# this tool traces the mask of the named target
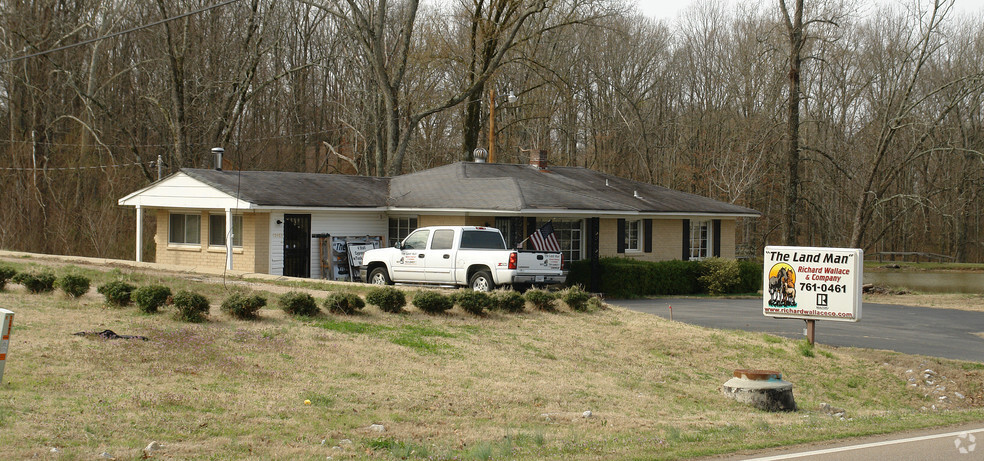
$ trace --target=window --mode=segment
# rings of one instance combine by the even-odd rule
[[[449,229],[443,229],[441,230],[436,230],[433,237],[430,248],[438,250],[451,249],[453,244],[454,231]]]
[[[388,234],[389,238],[389,246],[393,246],[405,239],[412,231],[416,229],[418,225],[417,218],[413,217],[393,217],[389,219],[389,230]]]
[[[475,231],[463,231],[460,245],[462,249],[495,249],[500,250],[505,249],[504,242],[499,233],[490,231],[473,230]]]
[[[404,242],[403,249],[416,249],[421,250],[426,249],[427,240],[430,234],[430,230],[420,230],[409,235]]]
[[[169,235],[168,242],[174,244],[200,244],[200,215],[194,214],[181,214],[171,213],[169,219]]]
[[[704,221],[692,220],[690,228],[690,259],[703,259],[708,257],[710,253],[711,231],[711,221]]]
[[[552,226],[560,245],[563,258],[564,269],[569,269],[569,264],[573,261],[577,261],[582,259],[583,243],[582,237],[583,233],[583,221],[579,219],[549,219],[543,220],[537,219],[536,228],[529,231],[531,233],[548,222],[552,222]]]
[[[625,236],[625,240],[624,242],[626,251],[640,251],[640,239],[642,224],[642,220],[632,220],[630,221],[626,221]]]
[[[226,246],[225,214],[209,214],[209,246]],[[233,246],[242,247],[242,239],[243,219],[242,215],[233,215]]]

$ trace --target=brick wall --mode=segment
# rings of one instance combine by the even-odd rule
[[[226,248],[222,246],[208,246],[209,224],[209,213],[204,211],[183,214],[201,214],[201,243],[197,245],[177,245],[168,243],[169,210],[157,210],[157,231],[155,236],[156,248],[156,263],[192,267],[207,267],[222,270],[226,265]],[[233,248],[233,270],[266,273],[268,268],[269,242],[269,214],[243,213],[243,247]]]

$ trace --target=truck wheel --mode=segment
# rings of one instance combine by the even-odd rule
[[[488,292],[494,290],[495,284],[491,275],[488,271],[478,271],[471,277],[469,285],[473,291]]]
[[[392,283],[388,275],[387,270],[383,267],[377,267],[371,271],[368,282],[375,285],[391,285]]]

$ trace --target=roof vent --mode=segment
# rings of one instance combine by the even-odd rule
[[[605,180],[605,183],[606,187],[610,187],[609,180],[607,177]]]
[[[220,147],[215,147],[210,150],[213,155],[214,159],[214,166],[215,170],[220,171],[222,170],[222,160],[224,149]]]
[[[530,165],[535,167],[539,170],[545,170],[548,168],[547,151],[545,150],[539,150],[530,154]]]
[[[473,158],[475,163],[486,163],[489,157],[489,153],[486,149],[482,148],[476,148],[473,152]]]
[[[642,199],[642,196],[639,195],[636,189],[635,191],[634,189],[633,194],[634,198],[641,199]]]

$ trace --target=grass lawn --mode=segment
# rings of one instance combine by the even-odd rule
[[[149,441],[163,445],[152,457],[182,459],[505,459],[674,459],[984,419],[984,364],[824,346],[810,349],[800,342],[762,334],[704,329],[618,308],[576,314],[562,306],[556,313],[533,311],[477,317],[455,308],[446,315],[428,315],[411,306],[402,314],[387,314],[370,305],[360,315],[290,318],[274,306],[282,285],[248,283],[271,300],[257,321],[234,320],[217,308],[237,283],[220,283],[171,274],[88,267],[56,267],[57,275],[72,271],[93,277],[94,287],[118,277],[140,285],[160,282],[174,289],[193,289],[211,298],[211,319],[202,325],[175,321],[172,307],[153,315],[140,313],[137,307],[109,308],[94,289],[78,300],[59,293],[30,294],[17,284],[0,291],[0,306],[17,312],[0,392],[0,459],[46,458],[93,459],[105,451],[119,459],[138,459]],[[736,368],[779,369],[792,384],[800,411],[773,415],[738,404],[722,396],[720,388]],[[150,341],[112,340],[75,336],[72,332],[105,330],[148,337]],[[846,410],[844,419],[820,410],[821,402]],[[2,263],[24,271],[30,262]],[[931,385],[923,374],[927,368],[937,374]],[[369,429],[374,423],[384,426],[384,433]],[[320,301],[328,292],[312,291]]]

